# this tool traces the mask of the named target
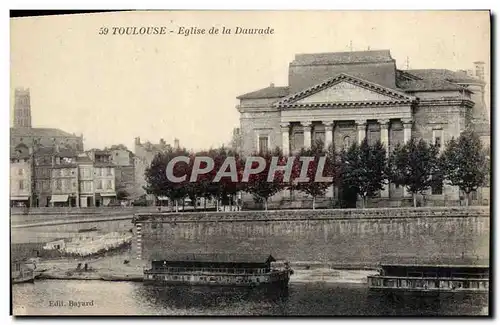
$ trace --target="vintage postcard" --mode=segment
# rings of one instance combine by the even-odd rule
[[[112,315],[213,316],[485,316],[490,314],[490,85],[490,11],[184,11],[134,11],[10,17],[10,135],[11,311],[14,316]]]

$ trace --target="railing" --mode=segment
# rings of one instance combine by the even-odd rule
[[[333,209],[311,210],[283,210],[261,211],[206,212],[178,213],[138,213],[134,219],[137,222],[167,222],[171,223],[182,222],[215,222],[248,221],[264,221],[273,220],[277,221],[300,220],[361,219],[393,219],[416,218],[426,217],[430,218],[449,217],[482,217],[489,218],[489,208],[485,207],[425,207],[423,208],[380,208],[358,209]]]
[[[479,278],[447,278],[425,277],[411,277],[377,276],[368,276],[368,283],[370,288],[396,290],[419,291],[459,291],[482,292],[487,292],[489,287],[489,279]]]
[[[144,274],[166,273],[170,272],[175,273],[188,273],[192,274],[194,273],[198,274],[209,273],[213,273],[240,274],[262,274],[266,273],[266,269],[252,269],[230,268],[169,268],[162,267],[158,268],[154,268],[144,269]]]

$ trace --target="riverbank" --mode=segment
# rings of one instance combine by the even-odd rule
[[[121,254],[112,256],[107,256],[95,259],[58,259],[41,261],[37,266],[36,278],[40,280],[46,279],[69,280],[89,280],[112,281],[121,281],[142,282],[143,274],[143,269],[148,266],[144,261],[132,259],[129,251]],[[291,266],[294,270],[294,275],[290,278],[290,283],[307,283],[312,282],[335,283],[366,283],[367,276],[378,273],[373,270],[350,270],[326,267],[320,264],[307,265],[303,262],[292,263]],[[86,262],[88,266],[87,270],[83,269]]]

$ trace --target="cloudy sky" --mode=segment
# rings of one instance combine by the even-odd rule
[[[194,149],[207,148],[229,142],[233,128],[239,125],[236,96],[267,86],[271,83],[287,85],[288,65],[297,53],[349,51],[351,41],[353,50],[389,49],[399,68],[405,68],[407,56],[412,69],[426,68],[473,69],[473,61],[484,60],[489,70],[490,51],[489,16],[487,12],[373,12],[339,12],[331,11],[277,12],[158,11],[154,12],[115,13],[11,19],[11,98],[16,87],[30,88],[33,127],[57,127],[72,133],[83,133],[87,149],[122,143],[133,149],[134,137],[157,142],[161,137],[171,144],[178,137],[182,145]],[[220,28],[274,28],[274,35],[177,35],[179,27],[212,28]],[[101,27],[165,27],[168,35],[131,36],[121,35],[98,35]]]

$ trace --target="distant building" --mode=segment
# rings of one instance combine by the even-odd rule
[[[111,156],[111,160],[115,167],[115,185],[117,193],[123,190],[127,193],[129,199],[135,199],[139,197],[142,192],[136,183],[135,162],[135,156],[130,150],[122,149],[110,149]]]
[[[11,206],[30,206],[32,197],[32,164],[30,152],[24,151],[26,152],[11,152],[10,161],[10,200]]]
[[[233,130],[232,137],[230,145],[230,148],[236,152],[240,152],[242,148],[241,147],[242,138],[241,137],[241,132],[240,128],[234,128]]]
[[[135,178],[136,187],[139,195],[145,195],[146,191],[142,188],[147,185],[145,177],[145,173],[146,169],[150,166],[154,158],[158,153],[166,151],[172,148],[171,145],[166,143],[164,139],[160,139],[159,144],[153,144],[148,141],[143,144],[138,136],[135,140],[134,154]],[[178,139],[175,140],[174,148],[179,148],[180,144]],[[152,201],[155,199],[152,195],[148,195],[148,201]]]
[[[53,158],[52,175],[52,193],[50,201],[50,206],[61,206],[79,207],[80,200],[79,197],[79,189],[77,155],[76,151],[67,149],[56,148]]]
[[[10,128],[10,147],[15,150],[22,147],[33,148],[36,146],[48,147],[52,147],[57,145],[61,148],[66,148],[75,150],[81,153],[84,149],[83,142],[83,135],[78,136],[74,134],[71,134],[56,128],[32,128],[31,113],[30,93],[29,89],[19,88],[15,90],[13,127]]]
[[[90,158],[93,162],[95,201],[95,206],[106,206],[110,204],[113,199],[116,199],[115,180],[115,167],[111,160],[111,152],[106,150],[92,150],[88,152]]]

